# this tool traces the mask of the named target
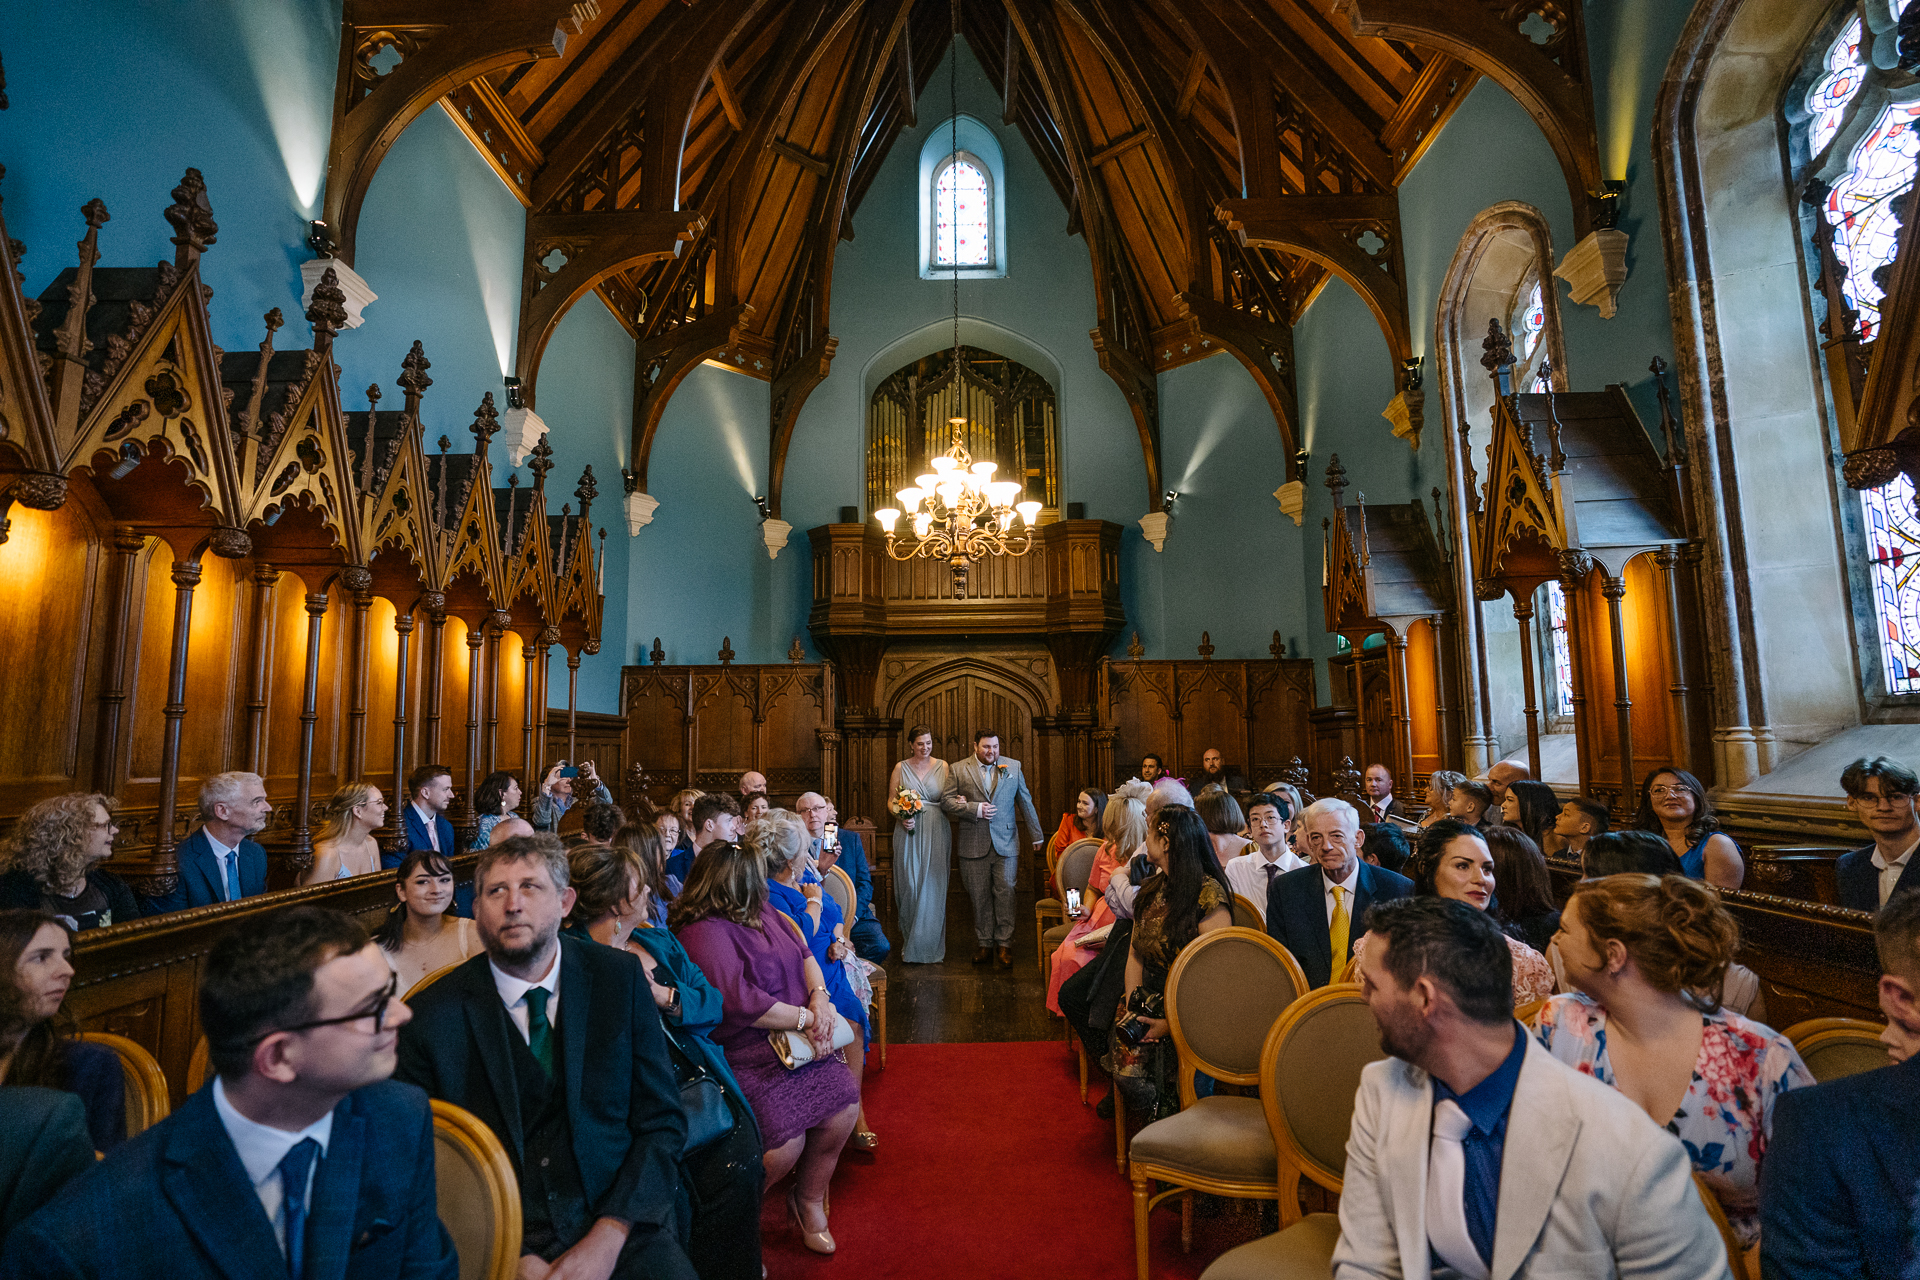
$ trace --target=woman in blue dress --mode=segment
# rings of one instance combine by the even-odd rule
[[[861,1083],[870,1029],[867,1007],[852,988],[845,962],[852,954],[840,908],[824,891],[816,872],[809,877],[808,836],[804,822],[787,810],[774,810],[747,826],[739,843],[757,853],[766,865],[770,904],[793,920],[823,973],[830,1001],[855,1029],[855,1040],[844,1052],[857,1088]],[[859,1150],[874,1150],[878,1140],[866,1124],[863,1108],[849,1145]]]
[[[1718,830],[1720,825],[1703,785],[1689,772],[1661,768],[1645,776],[1633,828],[1661,835],[1680,859],[1684,875],[1726,889],[1739,889],[1744,879],[1744,862],[1737,843]]]

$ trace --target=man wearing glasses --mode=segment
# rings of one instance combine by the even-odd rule
[[[243,1276],[457,1280],[458,1260],[436,1213],[433,1128],[426,1097],[419,1089],[392,1082],[398,1030],[412,1017],[380,950],[352,918],[319,907],[297,907],[238,923],[211,949],[201,990],[201,1017],[216,1078],[168,1117],[71,1182],[46,1207],[8,1235],[0,1272],[4,1280],[110,1276],[127,1280],[193,1280]]]
[[[686,1122],[661,1023],[644,970],[626,950],[558,935],[575,899],[566,849],[555,835],[510,838],[482,852],[475,870],[475,922],[486,949],[416,997],[415,1019],[401,1038],[398,1077],[475,1114],[502,1140],[517,1174],[524,1220],[518,1276],[532,1280],[552,1274],[574,1280],[697,1280],[680,1240],[677,1212]]]
[[[1841,785],[1848,798],[1848,806],[1875,841],[1838,857],[1835,868],[1841,906],[1876,913],[1897,894],[1920,891],[1920,859],[1913,856],[1920,845],[1920,816],[1916,816],[1916,797],[1920,795],[1920,777],[1899,762],[1883,756],[1856,760],[1842,772]]]

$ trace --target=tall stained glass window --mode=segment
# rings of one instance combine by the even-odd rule
[[[1841,124],[1846,107],[1857,95],[1866,82],[1866,68],[1861,58],[1860,45],[1863,27],[1861,19],[1856,15],[1830,44],[1825,57],[1825,74],[1819,77],[1807,94],[1806,105],[1811,117],[1809,127],[1809,153],[1816,157],[1824,150]]]
[[[1881,488],[1862,491],[1870,571],[1886,690],[1890,694],[1920,693],[1920,585],[1914,578],[1920,570],[1920,521],[1915,514],[1915,490],[1910,480],[1904,474]]]
[[[1916,156],[1920,156],[1920,134],[1915,127],[1920,118],[1920,103],[1891,103],[1882,109],[1870,130],[1853,149],[1849,170],[1830,186],[1822,211],[1834,231],[1833,251],[1845,274],[1841,289],[1850,306],[1858,313],[1860,340],[1868,343],[1879,336],[1880,303],[1885,294],[1873,277],[1877,269],[1892,262],[1897,251],[1899,230],[1898,199],[1913,185]]]
[[[993,265],[993,185],[985,166],[967,152],[958,152],[937,169],[934,181],[934,267],[985,267]]]
[[[1532,361],[1544,334],[1545,310],[1541,283],[1536,281],[1521,312],[1518,327],[1522,340],[1523,349],[1522,362]],[[1532,376],[1528,390],[1534,393],[1544,393],[1552,390],[1549,378],[1542,369]]]
[[[1555,675],[1548,712],[1557,716],[1571,716],[1573,712],[1572,695],[1573,687],[1568,616],[1564,591],[1559,582],[1549,581],[1545,586],[1547,606],[1548,636]]]

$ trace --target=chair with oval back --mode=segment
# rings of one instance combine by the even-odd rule
[[[426,974],[402,995],[403,1001],[412,999],[440,980],[464,965],[468,962],[464,959],[431,971]]]
[[[1886,1066],[1890,1062],[1886,1045],[1878,1039],[1886,1025],[1863,1020],[1844,1018],[1818,1018],[1797,1023],[1784,1032],[1817,1082],[1824,1082]]]
[[[886,1062],[887,1039],[886,1004],[887,981],[884,966],[876,966],[870,976],[873,994],[870,1013],[878,1061],[878,1069],[884,1069]],[[836,864],[823,876],[824,890],[838,905],[850,933],[857,905],[857,892],[850,876]]]
[[[1204,1272],[1201,1280],[1289,1280],[1327,1277],[1340,1230],[1337,1214],[1300,1213],[1299,1184],[1302,1177],[1337,1195],[1343,1186],[1346,1145],[1362,1069],[1386,1056],[1379,1046],[1377,1026],[1357,987],[1335,984],[1312,991],[1294,1002],[1269,1031],[1261,1058],[1262,1105],[1275,1148],[1281,1231],[1225,1253]]]
[[[1264,931],[1264,917],[1252,901],[1237,893],[1232,896],[1232,916],[1234,926],[1252,929],[1256,931]]]
[[[431,1102],[435,1140],[435,1172],[439,1216],[457,1250],[460,1280],[511,1280],[518,1268],[522,1235],[522,1209],[516,1175],[503,1145],[485,1124],[469,1112],[453,1104],[435,1098]]]
[[[191,1094],[203,1087],[211,1077],[210,1046],[207,1037],[203,1034],[198,1040],[191,1055],[186,1078],[186,1093]]]
[[[1182,1111],[1142,1127],[1129,1146],[1138,1280],[1148,1280],[1148,1218],[1153,1204],[1190,1190],[1243,1199],[1271,1199],[1277,1194],[1275,1148],[1259,1099],[1221,1094],[1196,1098],[1193,1076],[1201,1071],[1223,1086],[1259,1085],[1261,1056],[1268,1030],[1309,986],[1298,964],[1285,947],[1262,932],[1233,927],[1204,934],[1181,952],[1167,978],[1166,1002],[1173,1043],[1178,1055],[1177,1075]],[[1191,1199],[1183,1200],[1182,1247],[1191,1249]],[[1152,1180],[1170,1185],[1156,1196],[1149,1192]]]
[[[1083,896],[1082,910],[1092,909],[1084,900],[1092,866],[1102,842],[1092,837],[1071,842],[1061,853],[1054,866],[1055,881],[1063,895],[1070,889],[1078,889]],[[1065,918],[1064,898],[1058,900],[1049,898],[1035,904],[1036,926],[1039,971],[1044,981],[1048,974],[1050,958],[1070,930],[1073,922]],[[1058,924],[1048,928],[1043,922],[1049,918],[1060,920]]]
[[[100,1032],[84,1032],[76,1039],[111,1049],[119,1059],[123,1074],[126,1137],[135,1137],[166,1117],[171,1111],[170,1090],[163,1071],[153,1056],[136,1042],[115,1034]]]
[[[1091,871],[1102,841],[1084,838],[1069,845],[1056,864],[1056,879],[1063,895],[1070,889],[1081,891],[1083,912],[1091,912],[1091,905],[1085,901]],[[1042,928],[1041,913],[1036,906],[1036,929],[1039,937],[1038,950],[1039,969],[1043,980],[1048,976],[1051,956],[1070,931],[1074,922],[1065,918],[1062,905],[1060,924]]]
[[[1699,1172],[1695,1171],[1692,1176],[1697,1193],[1721,1237],[1726,1250],[1730,1272],[1734,1280],[1749,1280],[1753,1270],[1748,1266],[1747,1251],[1741,1244],[1716,1195]]]

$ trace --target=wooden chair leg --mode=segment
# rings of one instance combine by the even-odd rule
[[[1148,1242],[1149,1186],[1148,1180],[1137,1174],[1132,1176],[1132,1190],[1137,1280],[1149,1280],[1149,1249]]]
[[[878,1065],[880,1070],[885,1070],[888,1044],[886,982],[883,972],[880,981],[875,989],[874,1012],[874,1020],[878,1041]]]
[[[1183,1193],[1181,1197],[1181,1244],[1183,1254],[1190,1254],[1192,1250],[1192,1232],[1194,1193],[1190,1190]]]
[[[1279,1166],[1278,1187],[1278,1220],[1280,1229],[1284,1230],[1302,1220],[1300,1175],[1297,1169],[1282,1161]]]
[[[1116,1077],[1112,1093],[1114,1104],[1116,1157],[1116,1168],[1124,1174],[1127,1170],[1128,1149],[1124,1099],[1118,1087]]]
[[[1077,1051],[1080,1095],[1083,1107],[1087,1104],[1089,1087],[1089,1073],[1088,1060],[1084,1045],[1069,1024],[1069,1034],[1073,1037]]]

